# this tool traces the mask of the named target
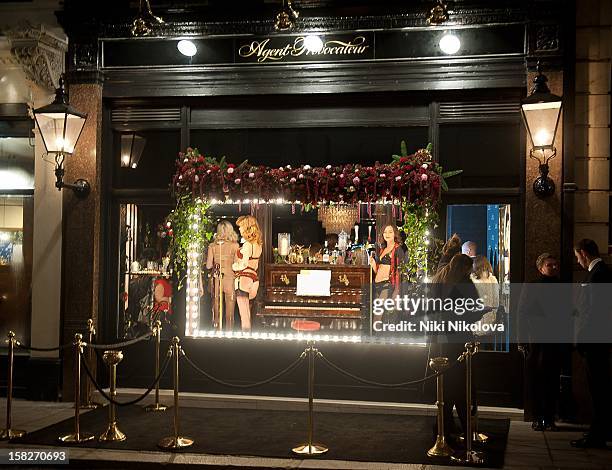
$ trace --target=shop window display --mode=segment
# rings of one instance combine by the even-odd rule
[[[427,275],[429,253],[428,244],[436,213],[436,203],[445,184],[444,178],[453,175],[442,171],[426,148],[409,155],[403,142],[400,155],[394,155],[391,164],[377,164],[373,167],[351,164],[314,167],[308,164],[270,168],[245,162],[238,164],[206,156],[191,148],[179,155],[173,186],[178,202],[168,221],[174,233],[171,243],[173,259],[180,279],[185,279],[185,335],[190,336],[223,336],[253,332],[260,337],[288,337],[315,332],[323,338],[367,342],[373,335],[413,343],[421,334],[412,335],[401,329],[417,311],[391,308],[375,287],[376,283],[393,285],[393,297],[423,296]],[[228,330],[228,325],[238,325],[237,318],[226,319],[224,329],[221,309],[235,306],[219,298],[225,287],[219,262],[215,273],[202,276],[206,247],[218,243],[235,243],[231,240],[217,240],[226,230],[218,226],[219,216],[215,210],[233,207],[233,214],[241,236],[241,248],[236,251],[232,268],[235,280],[240,329]],[[382,333],[394,332],[398,335],[380,334],[376,326],[385,322],[372,306],[384,300],[385,308],[394,310],[394,315],[386,317],[386,323],[394,323]],[[202,305],[203,282],[217,283],[213,310]],[[386,227],[391,234],[392,243],[384,237]]]
[[[176,282],[173,277],[173,271],[168,250],[168,239],[173,233],[164,225],[169,208],[164,206],[125,204],[120,206],[121,227],[120,250],[120,307],[123,336],[132,337],[148,332],[156,320],[160,320],[164,329],[170,334],[177,331],[177,321],[174,313],[173,302]]]
[[[324,341],[428,343],[429,326],[408,330],[408,324],[427,325],[430,318],[426,307],[409,308],[407,298],[424,300],[432,292],[427,283],[436,272],[439,241],[431,237],[437,219],[427,194],[437,197],[445,178],[426,150],[416,156],[397,156],[391,166],[380,166],[368,177],[369,167],[345,165],[336,171],[352,173],[344,191],[355,200],[343,201],[344,193],[324,187],[322,182],[336,174],[334,167],[288,166],[270,170],[272,179],[263,166],[245,166],[205,157],[191,149],[178,157],[178,172],[173,179],[179,203],[174,209],[167,205],[121,204],[121,324],[126,338],[146,333],[157,319],[161,321],[165,337],[180,333],[190,337],[298,338],[311,334]],[[508,350],[509,259],[510,209],[506,204],[448,206],[445,225],[450,234],[457,233],[475,246],[474,259],[483,258],[477,273],[473,273],[473,281],[484,293],[487,314],[479,323],[496,323],[502,330],[482,340],[490,350]],[[392,195],[403,190],[396,182],[395,165],[402,167],[399,177],[410,174],[406,191],[410,202],[401,204]],[[299,191],[294,200],[270,196],[278,183]],[[368,185],[389,193],[389,200],[359,201],[368,197]],[[330,191],[328,197],[341,199],[328,203],[309,202],[318,184],[318,192]],[[220,178],[203,181],[209,174],[206,168],[219,173]],[[245,195],[263,195],[268,191],[268,199],[248,199]],[[214,198],[215,190],[225,192],[225,201]],[[384,303],[399,298],[406,303],[391,306]],[[205,189],[211,193],[208,199],[196,195]],[[185,188],[197,196],[190,200],[184,193]],[[298,183],[308,177],[314,186]],[[424,159],[416,167],[412,159]],[[495,285],[482,281],[496,279]]]
[[[480,296],[485,301],[486,305],[496,312],[496,320],[505,324],[504,333],[495,334],[491,341],[487,341],[482,348],[503,351],[509,351],[510,308],[510,204],[460,204],[447,206],[447,239],[455,234],[460,238],[462,245],[462,252],[473,258],[473,269],[470,277],[475,285]]]

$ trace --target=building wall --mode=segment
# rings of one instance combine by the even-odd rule
[[[610,223],[609,219],[610,195],[610,106],[612,42],[612,3],[608,0],[582,0],[576,2],[576,65],[575,94],[575,175],[578,188],[575,198],[575,216],[574,239],[589,238],[596,240],[602,253],[608,253]]]

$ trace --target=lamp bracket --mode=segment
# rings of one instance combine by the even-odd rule
[[[62,190],[63,188],[67,188],[73,190],[76,196],[80,199],[84,199],[89,195],[91,191],[91,187],[88,181],[84,179],[77,179],[74,184],[64,183],[63,179],[65,174],[65,170],[63,167],[63,154],[56,154],[56,165],[54,173],[55,173],[56,179],[55,185],[58,190]]]
[[[63,188],[68,188],[74,191],[75,195],[80,199],[84,199],[89,195],[91,191],[91,187],[88,181],[84,179],[77,179],[74,184],[67,184],[63,183]]]
[[[539,165],[548,165],[549,161],[555,157],[557,152],[556,146],[549,148],[531,148],[529,156],[534,160],[538,161]],[[536,152],[540,151],[542,155],[542,158],[538,157]],[[546,157],[546,150],[550,150],[550,154]]]

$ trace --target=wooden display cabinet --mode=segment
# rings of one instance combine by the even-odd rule
[[[258,313],[264,326],[291,330],[293,320],[310,320],[320,323],[320,330],[342,330],[355,332],[361,329],[362,319],[367,317],[370,276],[370,266],[322,264],[265,264],[265,291],[263,304]],[[330,296],[297,296],[297,276],[303,270],[324,270],[331,271]]]

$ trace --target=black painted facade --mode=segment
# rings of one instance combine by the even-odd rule
[[[316,115],[317,127],[358,129],[371,127],[420,129],[434,145],[435,157],[446,166],[468,169],[444,197],[443,205],[461,203],[509,203],[518,223],[513,226],[513,282],[522,281],[524,244],[525,144],[518,106],[527,89],[527,74],[539,59],[547,69],[563,70],[565,13],[563,1],[448,2],[450,19],[441,26],[429,26],[425,18],[433,2],[304,0],[293,4],[301,13],[293,30],[281,34],[274,31],[273,18],[280,5],[261,2],[151,2],[154,12],[166,21],[155,29],[153,38],[132,38],[130,28],[137,11],[125,9],[125,2],[102,2],[94,13],[80,1],[67,1],[59,17],[70,39],[68,70],[70,83],[99,83],[102,87],[104,109],[102,138],[105,218],[102,252],[99,331],[105,343],[117,340],[116,314],[118,277],[116,264],[119,232],[116,222],[120,203],[172,204],[163,178],[124,182],[116,171],[114,134],[128,130],[167,134],[183,148],[194,144],[201,132],[231,136],[231,130],[290,128],[298,131],[310,128]],[[250,382],[276,371],[295,356],[302,344],[185,339],[184,348],[219,377]],[[381,382],[396,382],[423,375],[428,350],[421,347],[329,344],[329,356],[364,376],[376,371]],[[289,44],[299,35],[314,30],[343,41],[362,36],[370,47],[360,58],[263,62],[240,57],[240,46],[270,38],[270,43]],[[483,353],[481,390],[484,404],[519,406],[522,400],[522,375],[516,349],[506,353]],[[381,388],[360,386],[322,371],[317,391],[319,397],[390,401],[431,401],[432,397],[419,388],[399,389],[391,393]],[[153,362],[146,343],[128,353],[120,369],[120,386],[147,386]],[[444,56],[431,40],[447,29],[464,35],[467,46],[459,56]],[[252,391],[257,394],[301,396],[305,390],[304,377],[295,374],[285,382]],[[176,39],[190,36],[209,52],[201,59],[189,61],[176,55]],[[185,391],[231,393],[187,375],[183,380]],[[478,169],[492,162],[491,172],[478,175]],[[174,162],[175,155],[163,154],[164,166]],[[494,136],[511,136],[508,143]],[[388,363],[388,371],[377,366]]]

